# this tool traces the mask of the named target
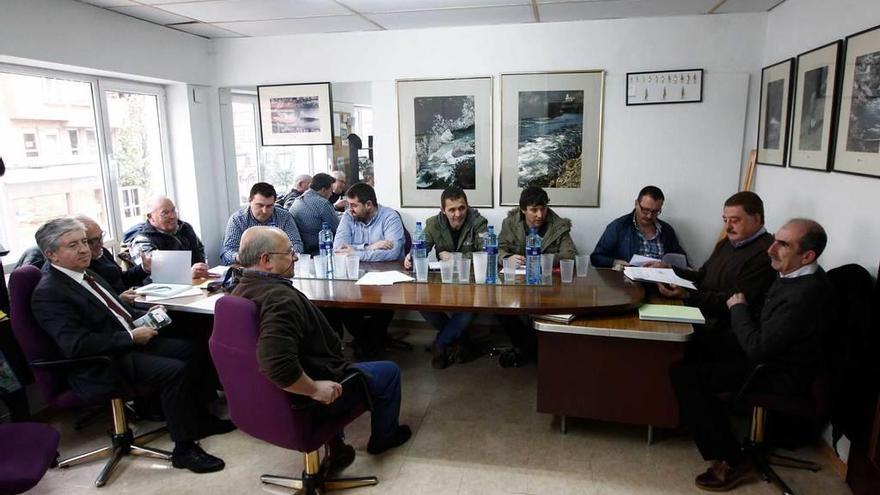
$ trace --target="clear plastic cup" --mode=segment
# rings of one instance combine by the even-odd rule
[[[453,273],[458,275],[458,271],[460,263],[462,259],[462,253],[460,252],[452,252],[449,254],[451,254],[453,261]]]
[[[442,283],[453,283],[453,272],[455,264],[454,259],[450,258],[450,259],[440,261],[441,273],[441,277]]]
[[[298,260],[294,266],[295,272],[295,276],[305,278],[311,277],[312,265],[311,254],[298,254]]]
[[[573,280],[575,260],[569,259],[561,259],[559,263],[560,265],[560,274],[562,283],[571,283]]]
[[[458,264],[458,279],[460,283],[470,283],[471,260],[467,258],[463,258]]]
[[[333,274],[334,278],[338,279],[342,279],[346,278],[347,272],[347,267],[346,262],[347,256],[344,254],[334,254],[333,263],[334,272]]]
[[[486,281],[488,262],[488,254],[485,252],[473,252],[473,261],[474,281],[478,284],[484,284]]]
[[[510,257],[504,259],[503,266],[504,284],[514,284],[516,280],[516,269],[517,265],[515,261]]]
[[[355,280],[359,279],[359,267],[360,257],[356,254],[345,256],[345,263],[347,278]]]
[[[576,255],[575,259],[576,261],[577,277],[586,277],[588,273],[589,261],[589,256],[584,254],[585,255]]]
[[[427,257],[422,258],[415,258],[413,263],[414,265],[416,277],[416,281],[421,282],[426,282],[428,278],[429,267],[429,263]]]
[[[550,253],[541,254],[541,269],[542,283],[547,284],[552,283],[552,273],[555,255],[556,254]]]
[[[315,277],[321,279],[327,278],[327,257],[324,255],[318,255],[313,257],[314,266],[315,270]]]

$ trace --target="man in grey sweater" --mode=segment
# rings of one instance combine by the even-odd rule
[[[696,478],[695,483],[700,488],[712,491],[726,491],[756,477],[754,467],[745,457],[731,430],[725,407],[717,397],[719,392],[733,392],[739,389],[757,363],[766,363],[768,371],[761,374],[754,384],[757,389],[776,394],[798,396],[808,394],[812,380],[824,370],[823,340],[828,328],[827,316],[833,306],[833,290],[825,273],[816,261],[828,242],[825,231],[817,222],[806,219],[792,219],[778,230],[774,241],[767,251],[773,268],[779,275],[768,290],[758,321],[752,316],[746,296],[736,292],[727,301],[731,316],[732,338],[726,343],[731,349],[717,355],[730,356],[721,361],[676,365],[671,370],[671,380],[679,402],[682,420],[688,427],[704,459],[713,461],[708,470]]]

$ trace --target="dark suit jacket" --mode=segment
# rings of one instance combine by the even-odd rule
[[[54,339],[64,357],[73,358],[101,355],[109,355],[113,361],[111,365],[88,365],[68,372],[68,380],[73,391],[83,399],[91,401],[110,397],[121,389],[128,389],[129,385],[124,377],[131,376],[130,352],[135,347],[131,336],[106,304],[72,279],[47,263],[43,268],[43,275],[33,293],[31,301],[34,316],[39,325]],[[87,270],[90,275],[112,295],[113,290],[105,280],[95,273]],[[127,306],[117,298],[117,302],[128,310],[134,320],[144,313]]]

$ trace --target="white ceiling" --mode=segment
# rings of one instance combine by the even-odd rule
[[[786,0],[76,0],[81,2],[206,38],[225,38],[404,29],[438,27],[573,21],[579,20],[757,12],[765,12]]]

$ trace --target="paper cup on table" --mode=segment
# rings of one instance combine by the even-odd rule
[[[451,259],[441,260],[440,263],[441,273],[441,277],[442,283],[452,283],[453,281],[454,259],[450,258]]]
[[[571,283],[573,279],[575,260],[569,259],[561,259],[559,263],[560,263],[560,274],[562,283]]]
[[[586,277],[588,272],[589,262],[589,255],[577,255],[575,259],[576,261],[577,277]]]
[[[460,283],[470,283],[471,260],[464,257],[458,264],[458,277]]]
[[[333,264],[334,272],[334,278],[341,279],[346,278],[347,272],[347,256],[344,254],[334,254]]]
[[[345,264],[347,276],[350,279],[356,280],[359,279],[359,267],[360,257],[357,255],[348,255],[345,259]]]
[[[414,265],[416,276],[416,282],[426,282],[428,278],[429,264],[427,257],[422,258],[414,258]]]
[[[488,255],[484,252],[475,252],[473,255],[473,266],[475,283],[479,284],[483,284],[486,282]]]
[[[315,270],[315,278],[327,278],[327,257],[324,255],[318,255],[313,257],[314,266]]]

